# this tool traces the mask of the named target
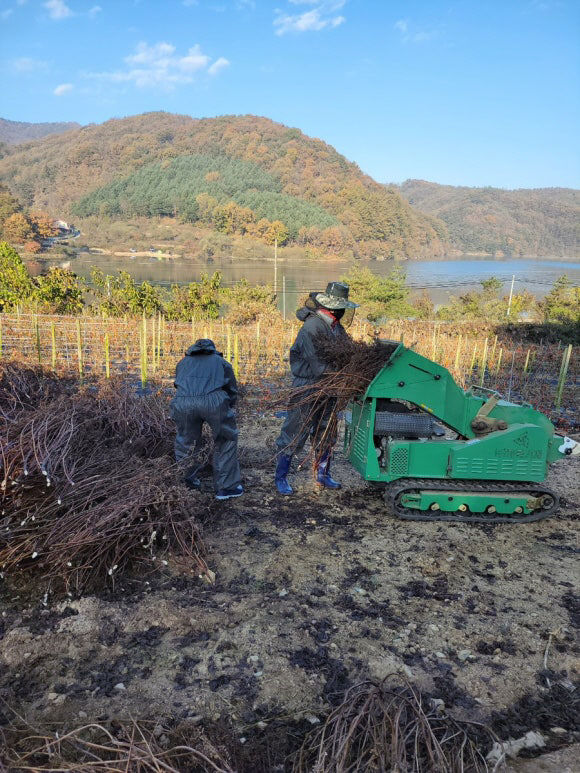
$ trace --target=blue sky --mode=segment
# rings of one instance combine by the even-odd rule
[[[200,117],[244,113],[266,116],[325,140],[380,182],[419,178],[455,185],[490,185],[506,187],[580,186],[580,55],[580,3],[572,0],[215,0],[0,0],[0,70],[4,87],[0,115],[8,119],[33,122],[71,120],[86,124],[152,110],[163,110]]]

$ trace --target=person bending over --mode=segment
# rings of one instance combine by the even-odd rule
[[[238,394],[237,383],[231,364],[226,361],[210,339],[200,339],[186,351],[185,357],[177,364],[174,385],[177,391],[171,403],[171,415],[177,426],[175,442],[175,457],[178,462],[188,457],[192,451],[199,450],[204,422],[209,425],[214,440],[213,465],[213,476],[217,500],[226,500],[243,494],[239,464],[237,456],[238,434],[234,410]],[[196,464],[188,470],[185,479],[186,485],[195,490],[202,489],[198,475],[202,465]]]

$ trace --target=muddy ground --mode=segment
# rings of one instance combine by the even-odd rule
[[[293,477],[297,495],[284,499],[273,492],[271,460],[280,419],[254,405],[241,427],[241,451],[246,495],[219,506],[204,528],[209,564],[217,577],[213,587],[169,564],[117,583],[113,590],[76,599],[44,600],[42,587],[31,593],[4,587],[0,628],[0,697],[31,723],[102,721],[127,717],[195,718],[195,722],[232,721],[238,741],[284,722],[304,727],[315,724],[351,684],[363,679],[406,678],[440,699],[458,717],[487,720],[496,712],[495,729],[507,736],[539,728],[548,739],[548,750],[577,740],[568,710],[541,706],[549,684],[568,696],[580,666],[576,635],[579,621],[577,542],[580,519],[580,456],[553,465],[548,482],[564,498],[558,515],[536,524],[489,526],[401,522],[388,512],[379,491],[363,481],[339,455],[333,470],[344,486],[340,492],[317,491],[308,468]],[[192,511],[201,495],[192,493]]]

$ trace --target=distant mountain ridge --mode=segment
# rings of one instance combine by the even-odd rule
[[[66,218],[92,214],[124,219],[137,215],[194,216],[193,210],[206,208],[207,200],[192,202],[186,187],[189,173],[196,198],[208,195],[212,201],[238,215],[231,204],[253,212],[256,219],[281,220],[294,235],[298,244],[321,249],[321,254],[384,259],[443,255],[448,248],[447,230],[442,221],[414,210],[394,188],[384,188],[323,141],[306,136],[300,131],[259,116],[239,115],[200,119],[160,112],[110,120],[100,125],[90,125],[62,135],[48,137],[22,147],[10,146],[0,162],[0,179],[26,206]],[[212,225],[219,230],[230,226],[221,218]],[[242,173],[242,164],[247,164],[247,181]],[[224,167],[223,158],[233,162]]]
[[[509,191],[496,188],[476,188],[445,186],[420,180],[408,180],[401,185],[381,185],[326,143],[264,117],[249,115],[230,115],[204,119],[161,112],[110,120],[102,124],[26,124],[0,119],[0,130],[24,143],[26,132],[53,132],[36,140],[27,135],[25,144],[3,145],[0,161],[0,184],[4,183],[26,208],[66,219],[93,216],[124,220],[138,217],[174,217],[220,231],[267,239],[266,233],[273,222],[284,224],[289,240],[319,255],[375,259],[440,257],[465,253],[524,256],[580,256],[580,191],[559,188]]]
[[[407,180],[397,188],[411,205],[421,211],[441,219],[446,223],[453,246],[461,252],[523,256],[547,256],[580,257],[580,191],[575,189],[555,188],[507,190],[489,187],[477,188],[442,185],[422,180]]]
[[[75,122],[35,123],[21,122],[0,118],[0,141],[11,145],[15,145],[33,140],[40,139],[48,135],[59,134],[74,129],[78,129],[81,125]]]

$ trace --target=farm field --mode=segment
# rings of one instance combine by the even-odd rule
[[[171,322],[161,316],[146,318],[105,319],[89,315],[77,316],[26,314],[0,314],[0,358],[49,366],[59,372],[87,377],[121,375],[139,380],[144,387],[150,379],[172,379],[176,362],[198,337],[212,338],[232,365],[242,384],[272,382],[271,387],[288,372],[288,352],[298,330],[298,324],[275,315],[251,324],[233,325],[224,317],[211,321]],[[547,414],[563,428],[576,426],[580,364],[578,347],[540,340],[531,342],[519,335],[517,326],[497,334],[486,324],[396,321],[379,328],[357,321],[349,331],[354,338],[370,341],[375,336],[403,342],[425,356],[447,367],[461,386],[478,385],[499,390],[507,399],[526,400]]]
[[[126,324],[92,318],[3,317],[3,357],[26,364],[50,364],[54,350],[58,374],[72,383],[84,379],[86,395],[94,394],[97,375],[106,385],[107,359],[102,341],[108,333],[110,389],[120,373],[136,394],[162,408],[172,393],[168,383],[176,360],[194,337],[209,334],[230,355],[245,388],[239,411],[241,463],[246,495],[226,504],[212,502],[210,472],[204,479],[205,494],[184,491],[177,470],[167,472],[167,492],[177,486],[199,532],[199,550],[214,582],[199,577],[199,565],[160,550],[156,561],[138,561],[82,592],[48,579],[49,572],[6,572],[1,588],[0,691],[5,729],[28,723],[30,735],[62,733],[94,723],[116,734],[123,723],[139,720],[158,738],[176,733],[203,734],[205,751],[214,762],[191,770],[283,771],[314,770],[292,756],[339,705],[347,692],[366,680],[419,689],[456,720],[485,723],[502,741],[537,731],[545,745],[527,751],[564,753],[578,738],[578,600],[575,594],[576,550],[580,517],[580,459],[576,456],[553,465],[546,484],[561,494],[561,510],[551,519],[520,526],[401,522],[387,510],[379,490],[364,482],[338,452],[333,471],[344,487],[336,493],[315,488],[308,460],[294,478],[296,495],[281,499],[272,486],[274,443],[281,421],[273,401],[287,368],[287,349],[295,332],[290,324],[271,326],[262,338],[254,325],[236,329],[220,322],[183,325],[129,319]],[[479,382],[535,400],[574,435],[576,352],[573,348],[558,403],[558,373],[567,349],[556,344],[520,344],[426,326],[402,324],[385,329],[383,336],[406,340],[455,370],[457,379]],[[165,453],[171,449],[170,425],[156,413],[156,422],[167,435]],[[360,325],[354,334],[365,337],[370,330]],[[482,755],[490,750],[488,737],[482,741]]]

